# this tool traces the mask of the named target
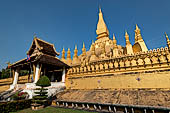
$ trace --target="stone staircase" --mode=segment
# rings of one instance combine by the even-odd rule
[[[0,94],[0,102],[9,101],[11,96],[13,96],[16,92],[20,92],[24,90],[22,89],[16,90],[12,89],[10,90],[5,91],[1,93]]]

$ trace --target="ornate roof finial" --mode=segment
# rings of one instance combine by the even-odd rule
[[[92,44],[94,44],[94,41],[92,39]]]
[[[125,30],[125,36],[129,36],[127,30]]]
[[[115,40],[115,36],[113,32],[113,40]]]
[[[78,57],[77,52],[78,54],[77,45],[75,45],[74,56],[74,57]]]
[[[94,43],[90,46],[92,46],[91,50],[93,55],[94,53],[95,55],[95,48]]]
[[[137,24],[136,23],[135,36],[135,43],[139,41],[139,40],[143,40],[141,34],[140,30]]]
[[[67,58],[71,58],[71,52],[69,47],[67,53]]]
[[[140,30],[137,24],[136,25],[136,30]]]
[[[126,45],[129,44],[131,44],[129,40],[129,36],[127,31],[125,29],[125,33]]]
[[[62,52],[65,52],[64,46]]]
[[[165,36],[167,40],[167,45],[170,50],[170,41],[168,36],[166,32],[165,31]]]
[[[117,47],[117,43],[114,33],[113,35],[113,46],[116,47]]]
[[[37,36],[35,32],[33,36],[35,38],[37,38]]]
[[[83,42],[82,55],[85,56],[86,54],[86,50],[84,42]]]
[[[78,64],[80,64],[80,59],[79,61],[78,54],[77,45],[75,45],[75,47],[73,59],[72,63],[73,65]]]
[[[61,60],[64,61],[65,61],[65,51],[64,47],[63,47]]]
[[[102,13],[100,3],[99,5],[99,13]]]
[[[71,53],[70,48],[68,48],[67,55],[67,60],[66,61],[68,65],[71,65],[72,62],[71,57]]]
[[[169,40],[169,38],[166,32],[165,31],[165,36],[167,40],[168,42]]]
[[[98,60],[98,58],[95,53],[95,49],[94,42],[91,46],[91,56],[89,60],[91,62]]]
[[[75,45],[75,50],[77,50],[77,45]]]
[[[83,41],[83,48],[85,48],[85,45]]]

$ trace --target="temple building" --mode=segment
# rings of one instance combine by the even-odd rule
[[[96,41],[91,44],[90,50],[87,51],[83,42],[82,52],[78,57],[77,52],[77,46],[75,47],[73,59],[70,58],[70,49],[68,49],[67,56],[67,60],[65,57],[65,50],[62,51],[62,56],[61,60],[71,66],[68,71],[66,79],[66,88],[71,89],[105,89],[136,88],[170,88],[170,65],[169,67],[170,60],[170,56],[169,52],[170,45],[168,36],[166,33],[167,45],[169,47],[155,49],[148,51],[148,49],[141,34],[139,26],[136,23],[136,29],[134,30],[135,38],[134,36],[135,41],[134,44],[129,40],[130,38],[127,31],[125,31],[125,35],[126,45],[125,47],[117,44],[117,39],[113,34],[111,39],[109,36],[109,31],[103,17],[103,14],[101,8],[99,10],[99,15],[96,32],[97,36]]]
[[[128,39],[133,38],[128,36],[128,31],[125,31],[124,36],[126,42],[126,46],[122,46],[117,44],[117,39],[113,33],[112,38],[109,37],[109,31],[105,22],[101,8],[100,7],[97,26],[96,33],[97,34],[96,41],[92,42],[89,50],[87,50],[84,43],[83,44],[82,53],[78,56],[78,48],[75,44],[75,48],[73,58],[71,58],[71,52],[69,47],[66,52],[64,47],[62,51],[61,59],[55,57],[60,54],[55,50],[54,45],[35,37],[29,50],[27,53],[29,59],[25,58],[15,63],[11,66],[14,72],[13,83],[10,88],[17,88],[19,87],[17,83],[18,77],[18,73],[20,69],[26,69],[33,73],[33,83],[27,83],[25,87],[25,91],[30,92],[30,87],[34,90],[35,84],[42,75],[48,76],[53,83],[53,87],[64,86],[68,89],[124,89],[131,88],[129,89],[147,88],[154,89],[159,88],[166,89],[170,89],[170,41],[168,36],[165,32],[165,36],[167,40],[167,47],[154,49],[148,51],[148,48],[144,41],[138,25],[136,23],[136,27],[134,31],[135,37],[134,36],[135,41],[134,44]]]
[[[63,62],[58,58],[56,56],[60,55],[58,54],[60,53],[56,52],[54,45],[40,39],[36,37],[34,37],[33,41],[30,48],[27,53],[27,55],[28,57],[16,62],[15,63],[11,65],[11,67],[13,71],[13,83],[10,87],[10,89],[23,89],[31,95],[32,98],[32,90],[35,89],[36,85],[35,84],[39,79],[40,77],[45,75],[49,78],[51,82],[51,86],[49,89],[53,90],[50,92],[55,92],[55,90],[59,90],[56,88],[61,87],[65,87],[64,82],[65,84],[65,77],[67,70],[69,67],[68,65]],[[28,83],[24,84],[17,84],[20,70],[28,70],[29,72],[28,81],[29,79]],[[32,78],[32,81],[30,81],[30,78]],[[50,93],[49,95],[51,95]]]
[[[86,52],[85,44],[83,42],[82,54],[79,56],[77,56],[77,52],[78,52],[77,47],[76,45],[74,52],[73,60],[71,60],[70,53],[70,49],[68,49],[67,59],[65,59],[65,52],[64,48],[63,48],[61,61],[62,60],[64,62],[68,63],[68,64],[73,66],[76,65],[84,64],[87,62],[93,62],[105,59],[117,57],[121,57],[127,55],[133,55],[140,52],[147,52],[148,50],[148,49],[141,35],[140,30],[137,24],[136,23],[135,36],[135,41],[134,45],[132,45],[129,39],[129,36],[127,30],[125,33],[126,46],[124,47],[120,45],[117,44],[117,40],[113,33],[113,35],[112,40],[109,36],[109,32],[104,20],[103,15],[101,9],[99,9],[99,17],[96,32],[97,36],[97,40],[94,42],[92,44],[89,51]]]

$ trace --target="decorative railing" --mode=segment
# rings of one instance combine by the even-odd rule
[[[169,67],[170,59],[170,51],[166,46],[165,48],[161,48],[155,49],[145,52],[140,52],[133,55],[126,55],[113,58],[103,59],[97,60],[99,61],[92,62],[88,62],[84,65],[78,65],[72,66],[69,70],[67,74],[69,75],[73,75],[85,73],[91,73],[96,72],[94,73],[101,72],[106,72],[115,71],[115,72],[119,71],[123,71],[123,70],[127,71],[139,69],[157,68]]]

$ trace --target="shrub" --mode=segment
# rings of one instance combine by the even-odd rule
[[[19,100],[17,101],[4,102],[0,102],[0,112],[3,113],[15,112],[15,111],[24,109],[29,108],[30,108],[32,100]]]
[[[43,88],[51,85],[49,78],[47,76],[43,76],[37,81],[36,85],[39,86],[41,86],[41,88],[37,88],[35,92],[36,95],[37,93],[37,95],[33,97],[35,103],[40,104],[44,104],[44,100],[47,99],[48,95],[47,94],[48,92],[47,91],[48,89]]]
[[[16,92],[12,97],[13,100],[22,100],[27,98],[28,97],[28,93],[26,92]]]
[[[43,76],[37,81],[36,85],[39,86],[43,87],[47,87],[51,85],[49,78],[47,76]]]

